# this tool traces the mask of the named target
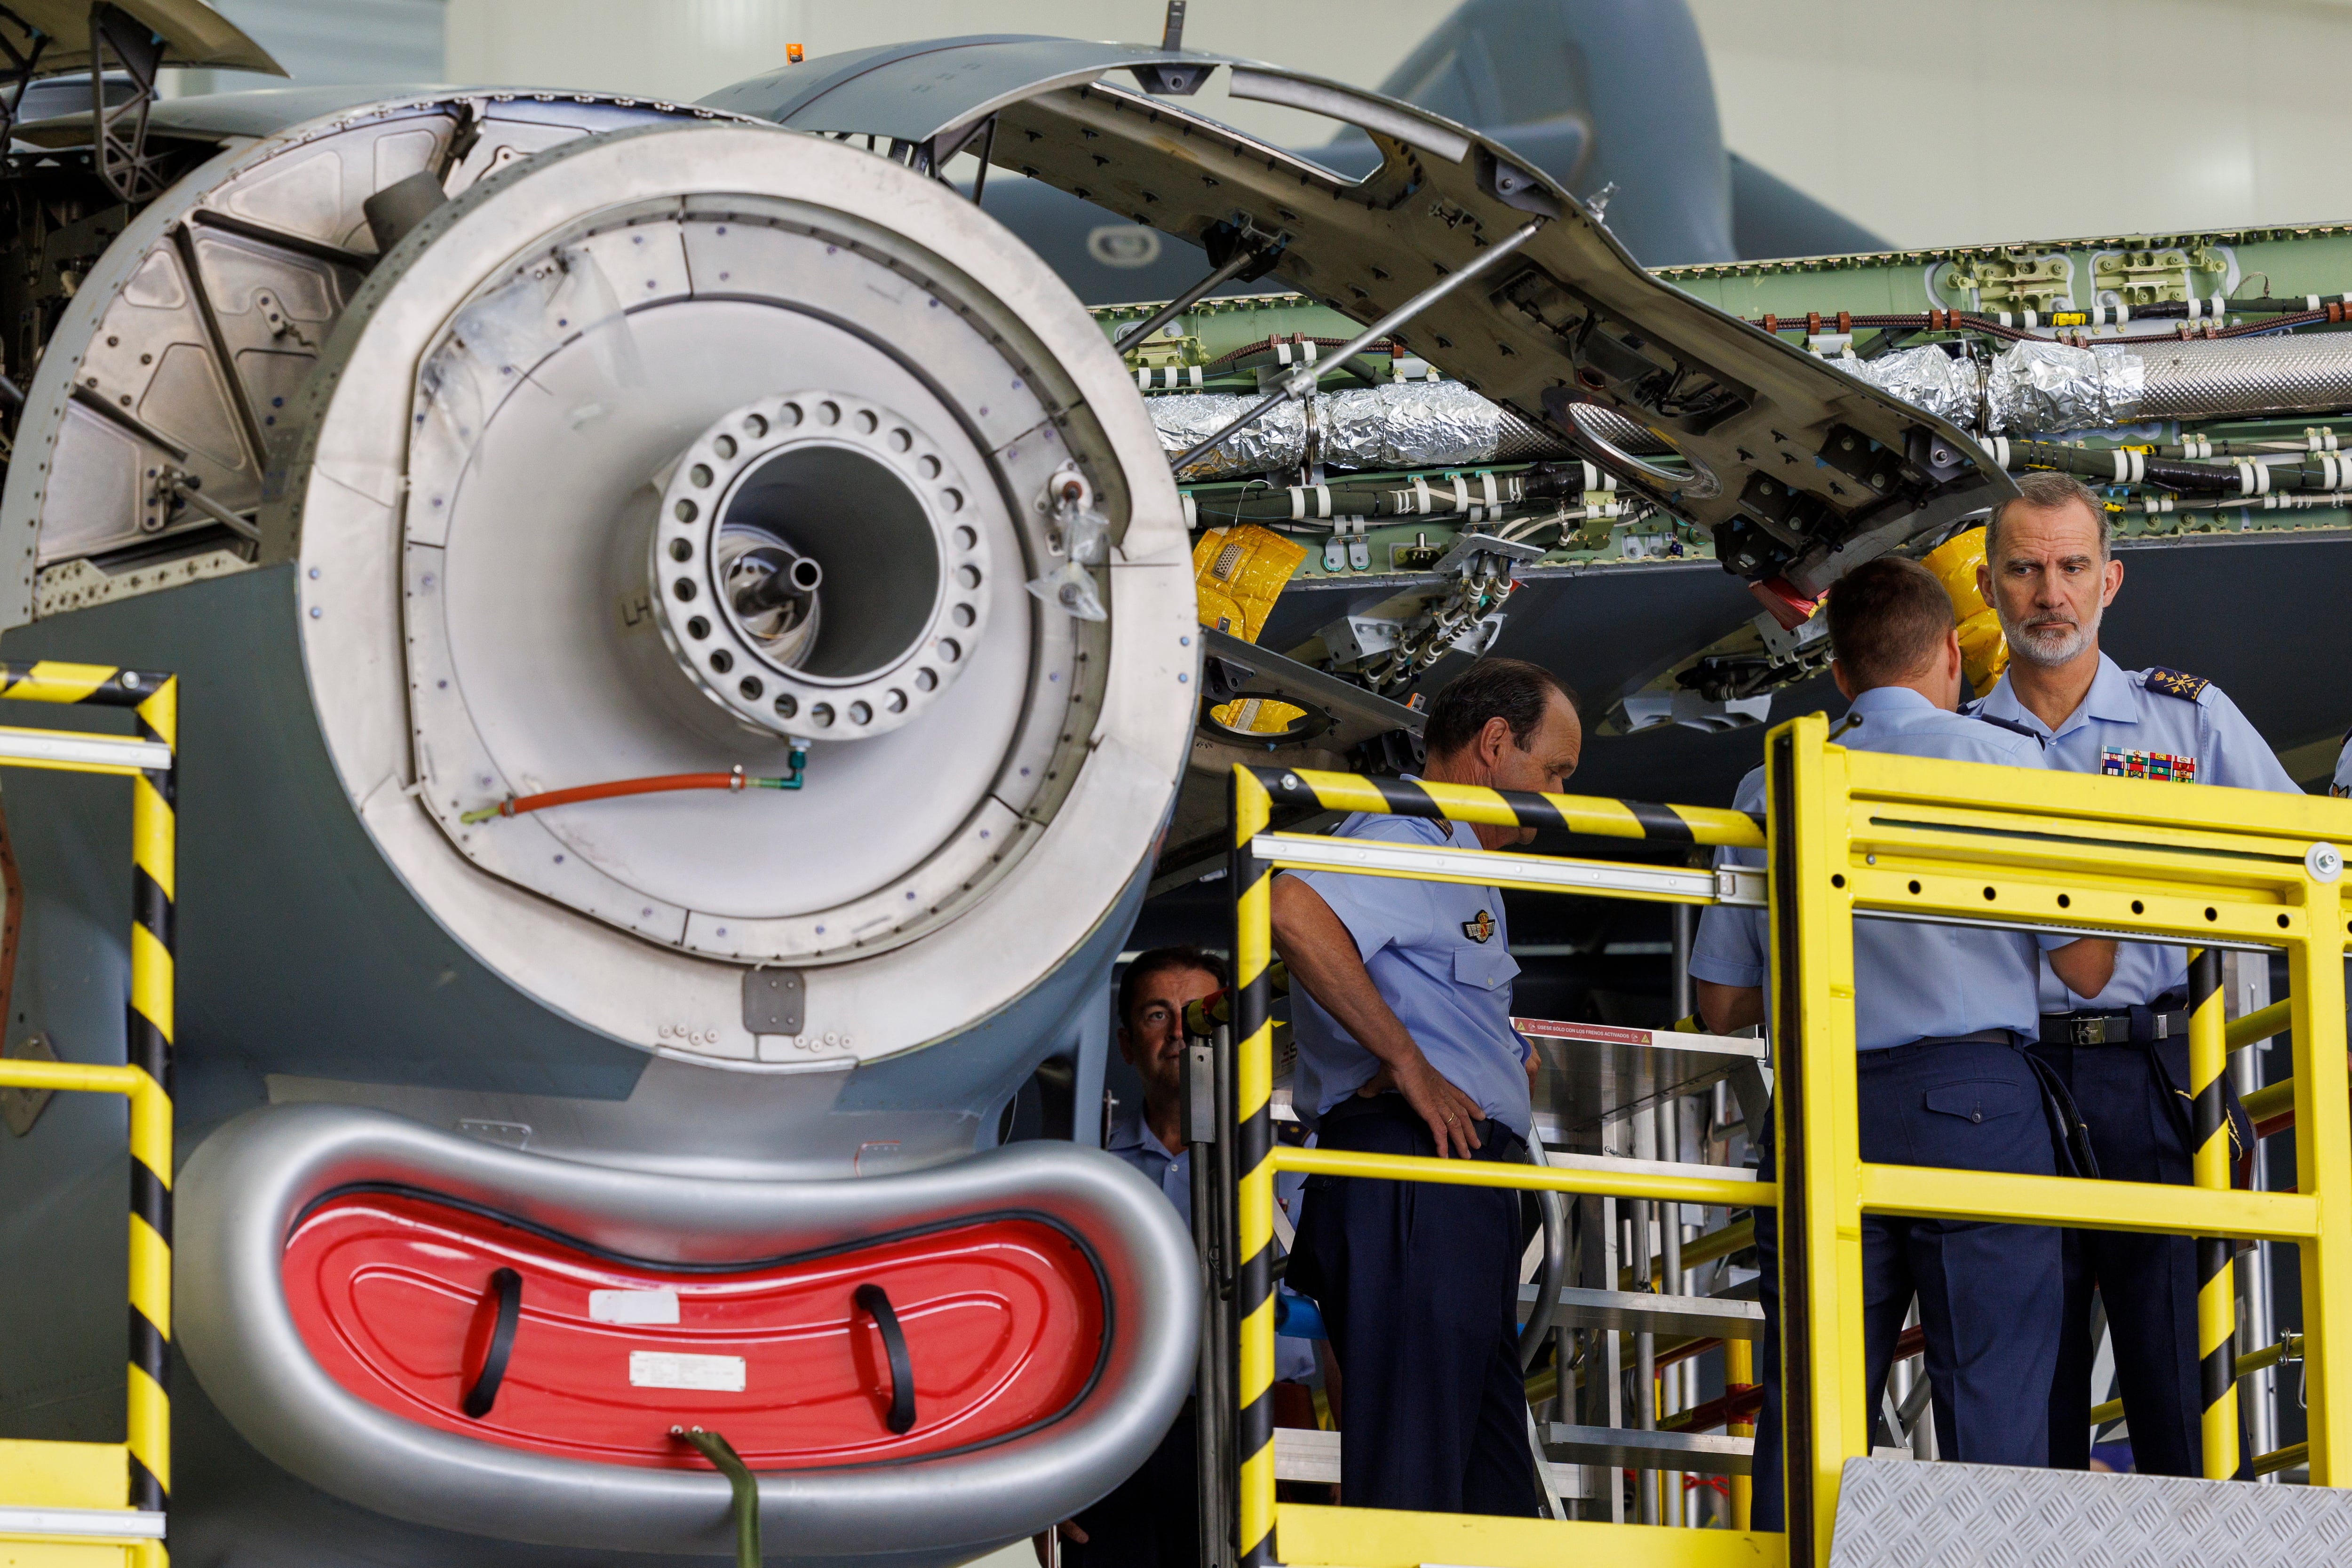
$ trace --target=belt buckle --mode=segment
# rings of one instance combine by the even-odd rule
[[[2070,1021],[2071,1044],[2078,1047],[2102,1046],[2106,1043],[2105,1028],[2107,1020],[2103,1016],[2075,1017]]]

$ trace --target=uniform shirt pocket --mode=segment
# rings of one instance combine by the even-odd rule
[[[2020,1113],[2034,1108],[2026,1087],[2011,1081],[2000,1079],[1964,1080],[1937,1086],[1926,1090],[1924,1100],[1926,1110],[1977,1123]]]
[[[1519,973],[1520,967],[1505,949],[1486,947],[1464,947],[1454,951],[1454,971],[1456,983],[1482,991],[1491,991],[1507,983]]]

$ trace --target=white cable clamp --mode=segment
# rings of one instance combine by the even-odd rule
[[[2306,294],[2305,299],[2305,312],[2318,312],[2324,308],[2320,297],[2315,294]]]
[[[1997,312],[1998,325],[2003,328],[2010,328],[2012,324],[2011,316],[2009,311],[2003,310]]]
[[[1430,489],[1424,477],[1417,475],[1412,479],[1412,489],[1415,503],[1413,510],[1415,515],[1428,515],[1432,506]]]
[[[1196,364],[1189,367],[1189,379],[1191,387],[1196,391],[1203,386],[1203,371],[1202,366]]]
[[[1180,492],[1184,525],[1188,531],[1198,526],[1198,506],[1195,498],[1192,494]]]
[[[2009,438],[1997,436],[1990,438],[1990,455],[1998,468],[2006,469],[2010,460],[2011,451]]]
[[[1484,505],[1491,510],[1499,507],[1499,499],[1494,474],[1489,470],[1479,475]]]
[[[2189,459],[2210,458],[2213,454],[2210,437],[2200,434],[2184,434],[2182,437],[2183,457]]]
[[[2038,316],[2036,311],[2031,309],[2026,309],[2022,313],[2022,324],[2025,330],[2031,331],[2038,326]]]
[[[1457,472],[1450,476],[1453,488],[1453,510],[1457,513],[1466,513],[1470,506],[1467,480],[1465,476]]]
[[[1137,380],[1139,391],[1148,392],[1151,390],[1151,373],[1150,367],[1139,367],[1136,373]]]

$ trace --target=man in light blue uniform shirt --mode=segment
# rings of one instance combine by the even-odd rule
[[[1105,1149],[1152,1182],[1190,1225],[1192,1207],[1190,1153],[1181,1131],[1183,1011],[1188,1003],[1214,995],[1229,983],[1223,960],[1196,947],[1170,947],[1140,952],[1127,967],[1118,984],[1118,1050],[1145,1086],[1141,1103],[1121,1110],[1107,1132]],[[1139,1468],[1108,1497],[1058,1526],[1066,1568],[1197,1568],[1199,1519],[1195,1413],[1189,1400],[1157,1448]],[[1303,1338],[1277,1338],[1276,1379],[1301,1381],[1314,1369],[1312,1347]],[[1296,1215],[1300,1178],[1286,1173],[1277,1178],[1277,1203]]]
[[[2101,615],[2120,586],[2125,566],[2111,552],[2106,514],[2096,495],[2068,476],[2037,472],[1990,518],[1979,588],[1999,615],[2012,658],[2007,673],[1972,711],[2036,736],[2053,770],[2300,794],[2267,743],[2223,693],[2202,678],[2159,667],[2126,673],[2098,647]],[[2136,1470],[2182,1477],[2203,1475],[2195,1248],[2190,1237],[2072,1230],[2065,1233],[2066,1295],[2061,1359],[2051,1405],[2053,1467],[2088,1468],[2092,1390],[2091,1294],[2095,1286],[2105,1304]],[[2087,1122],[2103,1173],[2107,1179],[2189,1184],[2186,949],[2141,942],[2121,945],[2112,981],[2095,995],[2077,991],[2046,970],[2042,973],[2038,1055],[2067,1083]],[[2233,1140],[2250,1137],[2242,1109],[2224,1081]]]
[[[2104,985],[2116,945],[2105,940],[1860,919],[1853,924],[1859,1152],[1865,1162],[2048,1175],[2059,1172],[2061,1131],[2046,1112],[2045,1087],[2021,1048],[2038,1027],[2037,952],[2080,984]],[[2062,1276],[2059,1233],[2048,1228],[1866,1215],[1863,1218],[1865,1395],[1875,1409],[1909,1306],[1918,1299],[1940,1457],[1967,1462],[2042,1466],[2048,1447],[2042,1415],[2057,1356]],[[1956,713],[1962,665],[1948,600],[1933,575],[1912,562],[1889,557],[1864,563],[1833,584],[1827,607],[1835,681],[1853,704],[1832,736],[1844,747],[1966,763],[2041,768],[2041,747],[2029,737]],[[1725,1034],[1765,1018],[1769,958],[1764,911],[1716,906],[1704,913],[1689,965],[1707,1027]],[[1766,1328],[1761,1342],[1763,1407],[1755,1441],[1754,1528],[1783,1529],[1777,1215],[1759,1207],[1755,1217]],[[1762,768],[1742,781],[1735,806],[1761,812],[1767,797]],[[1725,851],[1717,863],[1761,866],[1761,851]],[[1760,1178],[1773,1180],[1772,1151],[1765,1149]]]
[[[1341,1500],[1345,1506],[1532,1516],[1540,1506],[1527,1437],[1527,1408],[1517,1349],[1520,1201],[1515,1191],[1318,1176],[1311,1179],[1286,1282],[1319,1303],[1344,1382]],[[1297,1059],[1294,1102],[1327,1150],[1523,1162],[1530,1126],[1530,1047],[1510,1028],[1512,962],[1504,907],[1497,889],[1322,872],[1280,874],[1270,890],[1275,946],[1290,970]],[[1437,695],[1425,728],[1427,781],[1556,793],[1579,761],[1582,734],[1570,693],[1548,671],[1517,660],[1485,659]],[[1340,837],[1480,850],[1527,841],[1532,831],[1357,813],[1334,830]],[[1394,797],[1426,799],[1410,778],[1389,786]]]

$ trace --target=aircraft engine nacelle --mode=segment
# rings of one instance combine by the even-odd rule
[[[727,1549],[729,1486],[668,1428],[727,1430],[770,1484],[770,1551],[811,1562],[964,1557],[1084,1507],[1148,1455],[1190,1385],[1192,1245],[1163,1199],[1106,1156],[1058,1144],[994,1152],[999,1112],[1042,1058],[1104,1024],[1104,981],[1129,927],[1190,739],[1199,649],[1180,499],[1124,369],[1063,283],[954,188],[843,142],[717,116],[541,98],[404,100],[236,140],[141,214],[76,293],[29,389],[0,527],[27,546],[0,653],[175,671],[181,677],[178,1119],[184,1148],[178,1331],[195,1375],[172,1516],[175,1549],[232,1557],[346,1529],[417,1559],[584,1562]],[[124,822],[47,775],[8,786],[27,910],[15,1006],[74,1059],[109,1048],[103,998],[125,966],[113,894]],[[21,1196],[121,1158],[119,1131],[56,1111],[0,1152],[0,1188]],[[42,1210],[11,1200],[6,1244],[70,1257],[121,1231],[90,1195]],[[121,1364],[119,1328],[11,1306],[34,1360]]]

